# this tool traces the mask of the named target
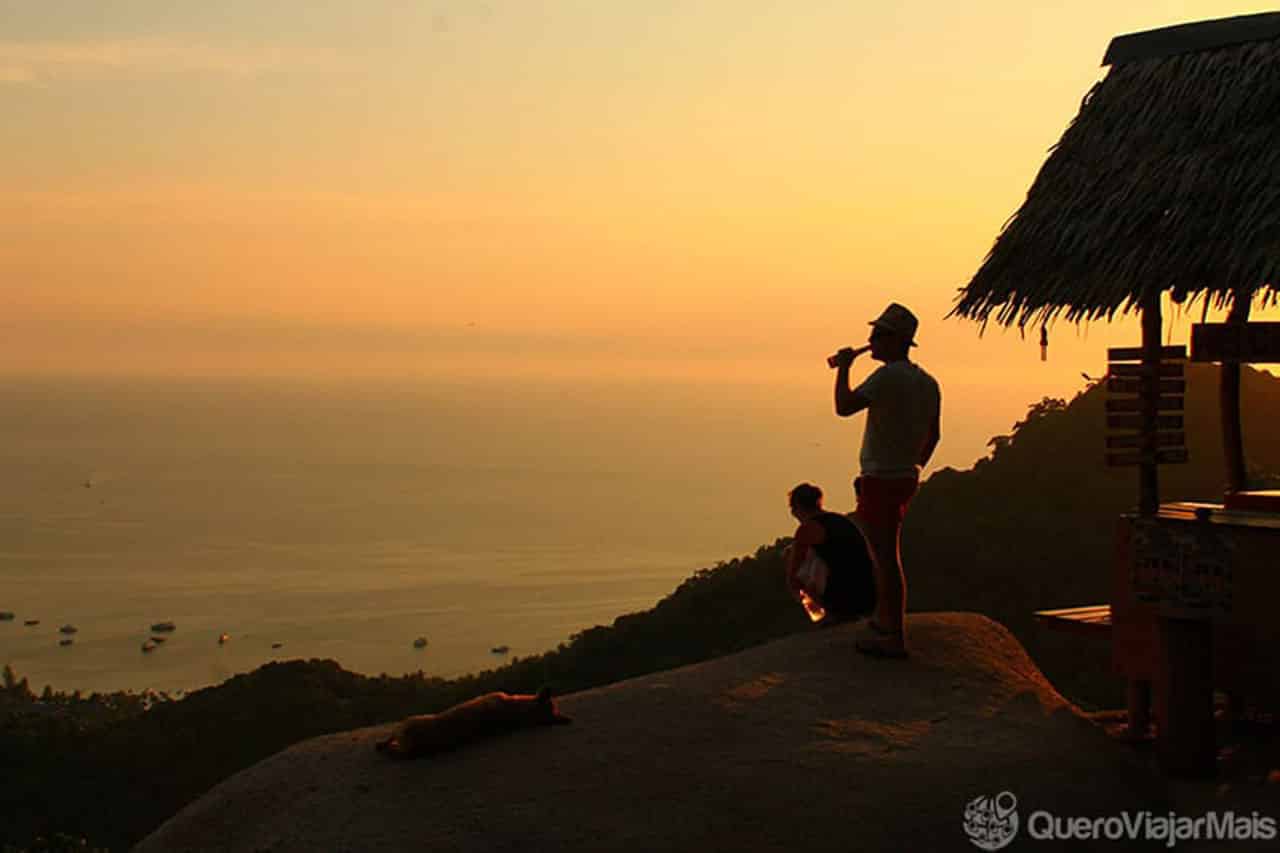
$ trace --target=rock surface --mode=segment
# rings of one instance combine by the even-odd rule
[[[965,805],[977,796],[1013,792],[1022,826],[1011,849],[1129,849],[1126,842],[1054,844],[1027,839],[1027,817],[1040,808],[1062,816],[1109,816],[1145,808],[1161,814],[1169,809],[1164,784],[1123,745],[1113,742],[1055,692],[1008,630],[980,615],[914,613],[908,621],[913,654],[908,661],[870,659],[854,651],[854,626],[812,631],[715,660],[562,697],[558,702],[575,724],[521,731],[420,761],[390,761],[373,749],[390,724],[302,742],[228,779],[172,818],[134,849],[139,853],[336,851],[469,851],[746,850],[811,851],[976,850],[963,829]]]

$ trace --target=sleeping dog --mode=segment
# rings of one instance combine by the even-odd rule
[[[475,698],[435,714],[412,716],[404,720],[386,740],[377,742],[376,750],[397,758],[413,758],[445,751],[488,736],[531,726],[568,724],[572,720],[558,711],[548,688],[544,687],[536,695],[492,693]]]

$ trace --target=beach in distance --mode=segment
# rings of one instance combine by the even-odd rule
[[[831,415],[826,395],[791,389],[576,384],[212,381],[34,380],[7,383],[0,395],[6,418],[0,428],[0,609],[16,616],[0,624],[0,660],[40,689],[190,691],[277,659],[328,657],[356,672],[455,676],[554,648],[573,633],[653,605],[689,575],[791,533],[784,492],[802,478],[825,483],[835,508],[852,508],[847,480],[857,456],[856,431]],[[162,620],[176,623],[167,635],[149,629]],[[151,652],[141,648],[153,636],[165,637]]]

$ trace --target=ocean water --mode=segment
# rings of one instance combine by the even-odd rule
[[[517,657],[552,649],[578,631],[651,606],[696,570],[741,555],[792,531],[784,491],[804,479],[827,487],[830,506],[847,508],[858,429],[832,417],[824,390],[625,383],[402,383],[30,380],[5,382],[0,394],[0,608],[17,616],[0,624],[0,659],[39,688],[195,690],[274,659],[326,657],[360,673],[454,675],[502,665],[498,644]],[[166,619],[178,625],[163,646],[143,654],[150,625]],[[64,623],[78,628],[71,646],[58,645]]]

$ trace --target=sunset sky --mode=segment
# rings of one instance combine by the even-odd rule
[[[210,375],[380,377],[654,378],[763,384],[829,380],[820,360],[834,348],[865,339],[867,321],[896,299],[921,315],[919,357],[957,398],[1032,399],[1077,389],[1081,370],[1099,372],[1107,343],[1137,343],[1136,326],[1055,327],[1045,365],[1033,339],[943,318],[1095,80],[1111,36],[1188,21],[1268,10],[1269,3],[1082,0],[1075,3],[925,3],[537,0],[173,3],[49,0],[5,4],[0,12],[0,228],[0,374]]]

